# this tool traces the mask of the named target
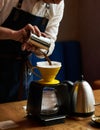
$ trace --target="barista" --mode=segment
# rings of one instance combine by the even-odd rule
[[[39,58],[43,58],[43,55],[39,52],[40,48],[37,48],[30,45],[28,41],[30,33],[30,32],[34,33],[39,36],[51,37],[51,45],[48,52],[44,52],[49,54],[47,54],[48,56],[53,53],[54,47],[54,42],[56,41],[60,22],[61,22],[63,16],[64,6],[64,1],[62,0],[13,0],[15,1],[9,0],[0,0],[0,52],[0,103],[5,102],[20,100],[28,98],[27,97],[27,89],[28,85],[31,81],[31,75],[28,75],[26,65],[26,61],[30,56],[31,52],[35,53]],[[22,93],[20,93],[21,91],[22,89]]]

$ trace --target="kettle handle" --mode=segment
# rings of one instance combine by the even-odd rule
[[[57,95],[59,107],[59,112],[64,114],[65,113],[67,115],[71,115],[72,111],[71,113],[71,96],[73,88],[74,83],[70,81],[66,80],[62,82],[56,87],[57,89],[56,95]]]
[[[68,85],[68,86],[72,86],[73,88],[74,83],[73,82],[69,80],[66,80],[62,82]]]

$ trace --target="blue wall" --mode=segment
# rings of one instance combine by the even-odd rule
[[[60,81],[67,80],[73,81],[73,82],[77,80],[80,80],[81,78],[82,71],[81,54],[80,42],[76,41],[68,41],[64,42],[56,42],[56,46],[54,51],[52,55],[51,54],[50,59],[60,61],[62,62],[62,66],[61,70],[57,76],[57,77]]]

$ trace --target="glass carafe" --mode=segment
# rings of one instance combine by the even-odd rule
[[[58,106],[58,102],[56,94],[56,92],[55,88],[48,86],[50,87],[44,87],[42,97],[41,113],[43,115],[48,115],[57,113],[59,108]]]

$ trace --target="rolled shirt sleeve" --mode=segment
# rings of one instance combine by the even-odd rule
[[[45,32],[51,39],[51,44],[47,55],[49,55],[47,56],[51,55],[55,47],[55,42],[57,39],[58,32],[59,30],[59,26],[61,21],[63,17],[64,9],[64,0],[63,0],[58,4],[50,4],[49,10],[48,13],[48,17],[49,21],[46,28]],[[38,1],[33,8],[32,13],[33,14],[38,16],[42,16],[43,17],[45,15],[46,3],[45,4],[42,0],[41,2]]]
[[[55,42],[57,39],[57,37],[59,29],[60,23],[63,17],[64,9],[64,1],[63,0],[57,5],[53,5],[51,6],[52,10],[51,8],[52,12],[53,13],[51,13],[49,21],[47,26],[46,29],[45,34],[46,32],[47,36],[48,34],[51,39],[51,45],[49,49],[48,56],[51,55],[55,47]]]

